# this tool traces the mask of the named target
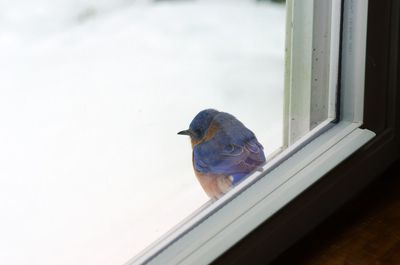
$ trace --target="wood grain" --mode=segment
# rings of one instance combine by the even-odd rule
[[[382,178],[377,181],[369,188],[354,200],[349,203],[337,213],[332,216],[325,222],[314,230],[310,235],[304,238],[291,248],[282,254],[272,265],[292,264],[307,265],[340,265],[344,264],[349,265],[393,265],[400,264],[400,163],[398,162],[385,173]]]

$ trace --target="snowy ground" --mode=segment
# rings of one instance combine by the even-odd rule
[[[0,0],[0,249],[0,264],[60,264],[89,265],[122,264],[208,200],[195,179],[191,165],[191,148],[188,139],[175,133],[187,128],[194,115],[202,109],[211,107],[232,113],[254,131],[269,154],[281,145],[283,97],[284,6],[247,0],[204,0],[149,3],[145,1],[110,0],[96,1],[70,0],[12,1]]]

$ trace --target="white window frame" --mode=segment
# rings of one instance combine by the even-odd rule
[[[363,117],[364,74],[366,43],[367,9],[368,1],[362,0],[343,0],[343,7],[341,51],[340,56],[341,60],[340,79],[341,92],[340,97],[340,119],[337,123],[325,122],[320,124],[271,160],[264,169],[264,173],[261,177],[254,173],[216,202],[207,204],[133,259],[126,264],[207,264],[211,262],[283,207],[341,162],[374,137],[374,133],[365,129],[360,129]],[[331,50],[331,56],[339,56],[339,31],[340,23],[336,21],[331,24],[332,42],[338,42]],[[332,10],[333,17],[339,15],[341,0],[333,0],[334,4]],[[331,77],[329,83],[335,82],[335,78]],[[335,69],[339,69],[339,61],[337,61]],[[310,9],[301,8],[306,12]]]
[[[311,130],[322,124],[327,125],[336,120],[337,112],[336,108],[337,100],[339,58],[341,11],[341,1],[303,0],[305,1],[287,0],[286,40],[285,73],[284,143],[283,148],[292,145]]]

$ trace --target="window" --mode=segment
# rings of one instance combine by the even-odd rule
[[[363,105],[364,73],[365,53],[367,3],[362,1],[335,1],[330,3],[319,1],[305,1],[297,7],[296,2],[288,1],[289,21],[302,23],[298,33],[295,26],[287,39],[287,57],[286,77],[289,92],[286,97],[290,99],[286,110],[289,118],[298,116],[299,125],[294,123],[286,128],[288,138],[287,142],[288,148],[270,161],[261,177],[251,176],[215,203],[191,218],[173,231],[152,248],[128,264],[144,262],[150,264],[207,264],[213,260],[314,183],[330,170],[375,136],[373,132],[359,128],[363,120]],[[292,42],[289,38],[304,37],[304,28],[313,29],[311,40],[306,38],[300,45],[301,49],[296,52],[296,41]],[[299,108],[295,104],[305,99],[305,104]],[[297,85],[301,91],[291,91]],[[324,60],[320,66],[316,58]],[[311,11],[313,19],[308,20]],[[304,71],[302,76],[296,71]],[[328,85],[330,90],[322,89]],[[339,107],[334,110],[333,105]],[[294,48],[290,49],[292,43]]]
[[[46,1],[33,6],[20,2],[14,5],[0,4],[1,36],[0,67],[3,73],[0,98],[2,111],[0,129],[2,150],[0,154],[1,196],[6,214],[2,234],[9,241],[1,243],[4,263],[26,263],[44,257],[49,265],[62,259],[66,264],[87,263],[122,263],[127,258],[115,253],[135,251],[149,243],[178,220],[184,220],[127,264],[205,264],[210,262],[283,207],[336,165],[374,137],[374,133],[360,128],[363,121],[363,101],[366,25],[366,2],[353,0],[336,1],[292,0],[286,3],[287,14],[285,68],[283,64],[283,28],[285,12],[281,5],[262,1],[176,1],[172,4],[164,1],[136,1],[132,4],[125,1],[105,1],[99,2],[61,1],[59,6]],[[195,113],[211,105],[239,116],[259,137],[269,156],[263,171],[252,174],[217,201],[211,203],[197,184],[191,169],[189,143],[175,136],[178,131],[185,128]],[[163,172],[150,165],[162,165],[169,174],[181,164],[188,165],[176,176],[193,176],[179,179],[185,194],[175,202],[160,190],[174,192],[177,188]],[[158,136],[162,133],[174,136],[173,146],[185,151],[172,163],[165,163],[171,147]],[[151,205],[143,203],[143,198],[156,196],[177,206],[163,207],[155,200]],[[266,128],[265,113],[271,109],[276,117],[285,117]],[[193,30],[210,41],[200,48],[197,38],[178,38],[193,34]],[[131,224],[141,218],[152,228],[151,234]],[[264,46],[274,41],[280,50],[266,56]],[[276,35],[264,30],[269,17],[276,17],[277,24],[269,25]],[[285,96],[279,88],[266,96],[265,86],[283,87],[285,81]],[[133,206],[143,208],[140,216],[126,214]],[[131,235],[147,239],[139,245],[131,245]],[[265,66],[266,58],[272,58],[279,67]],[[160,221],[153,209],[161,210],[167,218]],[[264,97],[276,99],[268,107],[264,106]],[[172,103],[177,95],[185,95],[179,105]],[[108,243],[116,234],[119,238],[110,250]],[[247,94],[247,86],[256,87],[254,95]],[[254,116],[254,105],[261,106],[262,112]],[[149,61],[148,53],[164,60]],[[94,259],[92,253],[105,253],[103,257]],[[191,207],[185,207],[180,200],[191,201]],[[268,71],[275,79],[263,78]],[[200,208],[189,216],[193,205]],[[151,161],[141,165],[144,156]],[[226,23],[215,23],[226,16]],[[229,86],[219,90],[223,81]],[[156,105],[159,112],[148,111]],[[200,99],[198,104],[188,98]],[[149,137],[155,140],[143,143]],[[174,7],[178,12],[169,14]],[[150,180],[141,184],[140,179]],[[240,28],[243,35],[236,34]]]

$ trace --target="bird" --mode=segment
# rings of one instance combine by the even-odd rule
[[[263,147],[257,139],[254,133],[250,130],[241,122],[231,114],[213,109],[206,109],[201,111],[194,117],[189,126],[189,129],[178,132],[179,135],[186,135],[190,137],[192,148],[192,161],[194,172],[204,191],[212,199],[218,199],[252,172],[261,168],[266,162]]]

